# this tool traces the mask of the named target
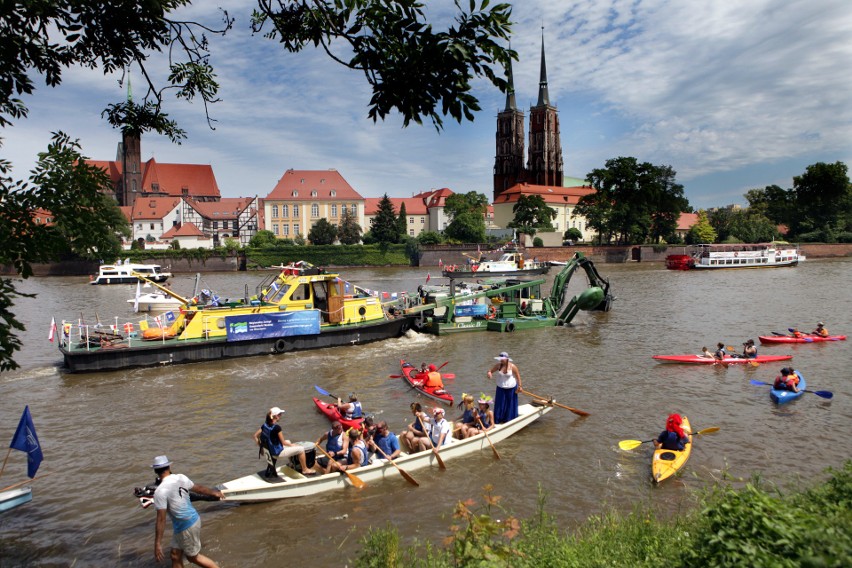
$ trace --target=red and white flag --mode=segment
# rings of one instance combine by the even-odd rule
[[[160,316],[156,316],[154,319],[157,325],[161,330],[162,328],[162,322]]]
[[[49,337],[48,338],[50,342],[54,342],[55,335],[57,330],[57,326],[54,317],[52,317],[50,327],[49,333]]]

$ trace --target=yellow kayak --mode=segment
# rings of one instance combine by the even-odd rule
[[[654,482],[659,483],[670,477],[683,467],[687,461],[691,452],[692,446],[692,435],[688,434],[689,443],[685,447],[684,451],[677,451],[662,449],[655,449],[652,460],[652,475]],[[682,416],[682,429],[686,432],[691,432],[691,427],[686,416]]]

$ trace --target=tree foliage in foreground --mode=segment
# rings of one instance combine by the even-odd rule
[[[77,141],[71,141],[66,134],[56,133],[47,151],[42,153],[27,182],[19,181],[10,176],[11,168],[8,161],[0,159],[0,265],[12,265],[22,278],[32,276],[32,264],[55,261],[71,252],[84,258],[114,260],[121,252],[121,236],[130,236],[129,225],[113,200],[104,192],[110,185],[109,179],[102,169],[87,164]],[[21,296],[10,279],[0,279],[0,371],[18,368],[12,356],[22,345],[12,330],[24,330],[12,311],[15,298]],[[54,222],[50,224],[36,222],[38,210],[47,211]],[[66,188],[74,188],[73,194]]]
[[[499,88],[505,90],[504,69],[516,54],[496,42],[509,40],[511,7],[507,2],[490,5],[489,0],[457,2],[454,25],[441,31],[427,21],[424,3],[412,0],[389,0],[382,2],[363,2],[331,0],[306,0],[286,2],[275,0],[259,0],[253,20],[253,30],[281,43],[285,49],[295,53],[309,47],[320,47],[336,62],[362,73],[372,88],[368,116],[375,121],[383,119],[394,110],[401,112],[405,127],[412,121],[419,124],[427,117],[438,130],[443,126],[442,116],[448,115],[457,121],[474,119],[473,113],[480,110],[479,102],[471,93],[473,80],[484,77]]]
[[[676,172],[669,166],[656,166],[646,162],[640,163],[634,157],[621,157],[607,161],[604,168],[592,170],[586,177],[596,192],[581,197],[573,213],[574,217],[583,216],[587,221],[587,226],[595,230],[603,243],[628,244],[640,244],[648,242],[658,242],[674,233],[681,213],[690,209],[683,187],[675,181]]]
[[[514,568],[584,568],[590,566],[659,567],[716,567],[797,568],[801,566],[844,567],[852,563],[852,462],[848,460],[840,470],[829,469],[830,479],[801,493],[785,493],[756,479],[738,489],[728,484],[720,484],[704,495],[698,506],[671,519],[668,513],[659,519],[651,509],[642,507],[628,513],[612,511],[591,517],[570,532],[560,528],[556,519],[544,512],[545,496],[539,493],[538,513],[529,520],[516,520],[487,486],[483,505],[478,507],[472,499],[457,504],[447,537],[440,546],[428,541],[404,547],[396,527],[372,529],[361,539],[362,548],[354,565],[359,568],[447,568],[461,566],[510,566]]]

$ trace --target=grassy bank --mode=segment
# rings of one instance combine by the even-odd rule
[[[362,548],[354,565],[361,568],[384,567],[467,567],[471,566],[542,567],[652,566],[713,567],[840,567],[852,564],[852,462],[848,461],[840,470],[829,470],[830,478],[820,485],[794,493],[786,493],[755,478],[740,489],[721,483],[700,498],[695,509],[671,519],[658,519],[650,510],[637,510],[629,514],[609,513],[591,518],[572,534],[561,531],[553,518],[546,514],[544,499],[540,498],[538,513],[534,519],[519,520],[505,514],[487,487],[483,503],[477,507],[472,501],[457,504],[454,514],[454,523],[441,547],[425,542],[402,547],[400,535],[393,526],[371,530],[361,541]]]

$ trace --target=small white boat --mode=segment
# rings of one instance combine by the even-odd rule
[[[782,241],[774,241],[769,243],[745,244],[703,244],[693,245],[689,254],[677,255],[670,255],[666,257],[666,265],[668,269],[679,270],[700,269],[704,270],[723,269],[788,267],[794,266],[805,260],[805,255],[801,253],[799,246]]]
[[[171,311],[178,310],[184,303],[179,300],[164,293],[159,292],[142,294],[138,298],[132,298],[126,301],[130,304],[136,306],[135,311],[141,313],[148,313],[156,315]]]
[[[443,277],[458,278],[497,277],[546,274],[550,268],[550,263],[533,258],[532,260],[525,260],[523,254],[518,251],[508,251],[503,253],[498,260],[485,260],[467,265],[445,265],[442,273]]]
[[[4,512],[12,509],[29,502],[32,501],[32,490],[29,486],[22,488],[16,488],[0,492],[0,512]]]
[[[133,284],[138,282],[137,274],[142,276],[152,281],[160,283],[165,281],[172,276],[171,273],[163,271],[160,265],[150,264],[137,264],[125,262],[121,264],[104,264],[99,267],[99,273],[95,276],[90,277],[90,284],[97,285],[124,284]]]
[[[277,467],[278,478],[266,478],[259,474],[248,475],[225,483],[219,486],[228,501],[264,501],[307,496],[344,488],[351,485],[347,475],[336,471],[328,474],[306,477],[288,465]],[[504,424],[497,425],[487,432],[491,443],[497,443],[511,436],[553,409],[553,405],[542,405],[524,404],[519,407],[519,416],[513,420]],[[489,440],[481,433],[475,436],[461,440],[455,439],[441,448],[440,455],[444,461],[475,452],[490,451]],[[389,461],[375,458],[370,465],[355,469],[350,472],[367,484],[390,477],[400,477],[400,473]],[[438,467],[434,452],[424,451],[413,454],[402,454],[393,461],[408,473],[427,467]]]

